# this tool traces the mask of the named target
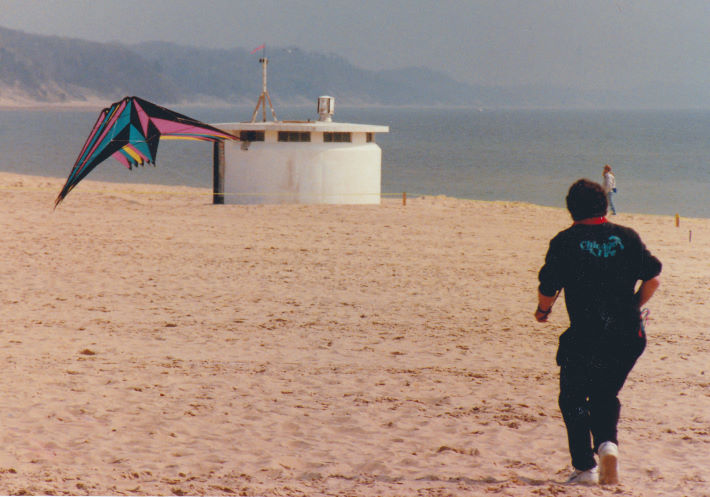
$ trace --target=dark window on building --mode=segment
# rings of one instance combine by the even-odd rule
[[[278,131],[278,142],[311,142],[311,137],[310,132],[286,131]]]
[[[347,132],[324,132],[324,142],[352,142],[351,133]]]
[[[366,141],[367,143],[374,142],[374,133],[370,132],[369,132],[367,133],[366,134]]]
[[[256,141],[264,141],[265,131],[251,131],[241,130],[240,133],[240,141],[249,141],[251,142]]]

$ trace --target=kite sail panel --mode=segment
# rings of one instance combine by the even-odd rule
[[[206,141],[238,140],[239,138],[202,122],[134,96],[114,103],[108,108],[102,110],[67,179],[55,202],[55,208],[77,184],[99,164],[111,156],[130,169],[138,165],[155,164],[159,139],[184,139]]]

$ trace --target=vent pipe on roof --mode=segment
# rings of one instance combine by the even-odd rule
[[[332,117],[334,113],[334,97],[328,96],[320,96],[318,99],[318,103],[317,108],[319,117],[319,121],[330,122],[332,121]]]

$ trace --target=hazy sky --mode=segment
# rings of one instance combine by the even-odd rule
[[[549,84],[590,89],[626,89],[649,83],[685,83],[703,85],[710,81],[710,0],[305,0],[0,0],[0,26],[38,34],[49,34],[90,40],[131,42],[161,40],[196,46],[252,49],[262,43],[275,47],[295,46],[310,51],[334,53],[365,69],[375,69],[423,66],[445,71],[460,81],[490,85]]]

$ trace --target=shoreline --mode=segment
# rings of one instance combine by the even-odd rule
[[[83,180],[73,193],[80,191],[100,193],[110,192],[130,195],[132,193],[144,195],[148,194],[167,195],[173,194],[181,196],[192,195],[200,197],[207,196],[211,197],[213,192],[211,188],[155,183],[145,183],[125,181],[115,181],[93,180],[88,178]],[[21,190],[36,190],[38,185],[42,185],[39,190],[48,191],[56,187],[58,193],[67,178],[8,172],[0,172],[0,190],[14,189]],[[453,201],[512,205],[519,204],[538,208],[559,210],[567,213],[565,206],[553,206],[537,204],[531,202],[511,200],[488,200],[461,198],[442,194],[438,195],[426,194],[407,193],[407,203],[421,199],[449,199]],[[619,219],[626,216],[643,216],[667,218],[675,219],[675,214],[656,214],[637,212],[621,212]],[[401,202],[403,193],[381,193],[382,202]],[[706,220],[710,218],[679,215],[680,220]],[[274,206],[305,205],[309,204],[263,204]],[[254,206],[260,204],[231,204],[235,206]],[[608,219],[613,222],[617,216],[608,215]],[[7,186],[8,181],[15,184]],[[356,204],[349,207],[357,207]]]
[[[33,100],[0,98],[0,109],[7,110],[83,110],[102,109],[110,105],[110,101],[98,98],[83,100],[76,100],[60,102],[42,102]]]
[[[483,107],[472,104],[467,105],[443,104],[422,105],[408,104],[385,104],[369,101],[347,100],[338,107],[351,108],[420,109],[463,110],[473,110],[481,112],[571,112],[594,113],[602,112],[619,113],[672,113],[676,112],[687,113],[710,113],[710,108],[644,107],[589,107],[585,106],[569,107],[556,107],[552,106],[540,107],[507,107],[503,106],[491,107]],[[66,110],[102,109],[109,106],[122,97],[117,96],[112,98],[100,98],[59,102],[49,102],[21,99],[0,98],[0,109],[15,110]],[[202,100],[194,100],[177,102],[159,103],[163,106],[217,108],[222,107],[253,107],[257,98],[253,99],[246,97],[237,102],[209,98]],[[282,107],[305,108],[313,108],[313,101],[306,99],[277,103]]]

